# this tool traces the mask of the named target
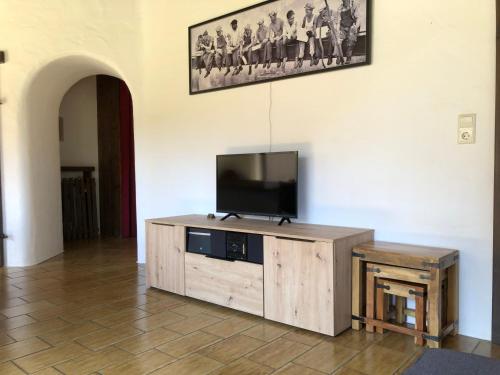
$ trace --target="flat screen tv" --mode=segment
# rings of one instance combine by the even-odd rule
[[[224,155],[217,155],[217,212],[232,214],[243,214],[265,216],[272,216],[288,218],[297,218],[298,172],[298,151],[282,152]]]

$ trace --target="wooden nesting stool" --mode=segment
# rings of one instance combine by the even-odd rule
[[[429,346],[439,348],[444,337],[449,334],[454,335],[458,333],[458,289],[459,285],[458,276],[458,254],[457,250],[374,241],[357,246],[353,249],[352,266],[352,328],[356,330],[361,329],[367,318],[366,313],[373,308],[369,305],[375,303],[375,279],[380,278],[425,285],[428,299],[427,324],[428,333],[423,336]],[[377,263],[371,276],[366,273],[367,263]],[[365,291],[365,284],[373,282],[374,288]],[[366,291],[373,294],[365,295]],[[369,325],[368,330],[373,328]]]
[[[369,332],[373,330],[371,326],[375,326],[378,333],[384,333],[385,329],[405,334],[414,336],[416,344],[421,346],[425,344],[423,337],[426,332],[426,306],[427,296],[426,287],[422,284],[417,284],[376,278],[375,284],[376,290],[376,320],[368,319],[374,315],[373,308],[373,304],[369,305],[372,311],[368,311],[368,303],[367,308],[366,328]],[[388,314],[388,296],[396,296],[399,301],[411,298],[415,299],[415,307],[414,311],[415,319],[415,328],[413,329],[400,325],[394,324],[387,322]],[[367,274],[371,272],[371,267],[376,267],[374,264],[367,263]],[[369,283],[367,283],[367,289],[373,286]],[[404,323],[404,321],[398,321],[398,323]]]

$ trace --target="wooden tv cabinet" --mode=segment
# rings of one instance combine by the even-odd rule
[[[209,219],[201,215],[181,216],[146,220],[146,277],[148,286],[198,299],[261,316],[267,319],[328,335],[335,336],[351,326],[351,249],[357,245],[373,240],[374,230],[294,223],[281,226],[266,220],[244,219],[231,219],[224,221]],[[237,261],[231,262],[186,252],[186,231],[187,227],[259,234],[263,236],[263,265]]]

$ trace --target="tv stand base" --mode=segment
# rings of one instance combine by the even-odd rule
[[[241,218],[238,214],[234,213],[231,213],[227,214],[222,218],[219,220],[224,221],[229,218],[233,216],[239,219],[241,219]]]
[[[287,222],[291,224],[291,222],[290,218],[286,217],[282,217],[278,225],[279,226],[281,226],[285,223],[283,222]]]

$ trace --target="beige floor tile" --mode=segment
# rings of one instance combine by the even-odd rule
[[[178,307],[172,308],[169,310],[177,314],[184,315],[182,316],[190,317],[201,314],[204,314],[208,312],[207,310],[197,305],[192,303],[188,303]]]
[[[171,300],[171,299],[164,301],[159,300],[155,298],[156,302],[147,303],[139,306],[137,307],[151,314],[155,314],[163,312],[168,310],[172,308],[178,307],[184,304],[184,302],[177,300]]]
[[[93,321],[103,326],[109,327],[135,320],[143,318],[152,315],[138,308],[127,308],[113,314],[108,315],[102,318],[96,319]]]
[[[348,330],[347,331],[336,337],[331,340],[336,343],[349,348],[360,351],[365,349],[371,345],[380,341],[385,337],[381,334],[373,333],[369,333],[364,330],[360,331]]]
[[[209,375],[264,375],[272,373],[274,369],[249,360],[250,359],[245,358],[241,358],[224,367],[217,369]]]
[[[131,353],[136,354],[142,353],[161,345],[165,343],[181,337],[181,335],[177,333],[164,328],[158,328],[151,331],[132,337],[121,342],[115,345],[116,346]]]
[[[262,347],[247,357],[250,358],[249,359],[273,368],[277,369],[283,366],[287,363],[293,360],[311,348],[312,347],[296,342],[281,338]]]
[[[485,356],[491,358],[500,359],[500,345],[496,345],[489,342],[481,341],[475,349],[473,353],[478,355]]]
[[[213,359],[224,364],[228,364],[266,344],[266,342],[243,335],[236,335],[198,351],[200,354]]]
[[[95,331],[102,329],[102,326],[92,322],[88,322],[83,324],[73,325],[45,334],[40,335],[39,337],[52,345],[55,345],[67,341],[71,341]]]
[[[41,351],[15,360],[14,363],[27,372],[30,373],[41,370],[47,367],[50,367],[59,363],[76,357],[87,352],[89,350],[78,344],[74,343],[70,343]]]
[[[49,308],[57,306],[53,304],[46,301],[41,301],[39,302],[28,303],[21,305],[1,310],[0,309],[0,313],[4,315],[9,318],[22,315],[31,313],[32,312]]]
[[[239,316],[239,312],[233,309],[232,309],[217,305],[208,303],[203,301],[194,301],[190,303],[192,303],[207,311],[207,313],[213,316],[223,319],[227,319],[227,318]]]
[[[310,346],[314,346],[318,344],[328,337],[317,333],[300,329],[294,329],[293,331],[283,336],[285,339],[301,343]]]
[[[4,299],[3,296],[0,295],[0,309],[4,309],[14,307],[27,303],[24,299],[18,298]]]
[[[220,341],[220,337],[216,336],[200,331],[196,332],[172,341],[157,347],[157,349],[162,351],[176,358],[180,358],[214,343]]]
[[[21,315],[19,316],[18,316],[6,319],[0,321],[0,331],[5,331],[21,327],[28,324],[34,323],[37,321],[31,317],[27,315]]]
[[[35,375],[63,375],[59,371],[52,367],[48,367],[50,368],[43,369],[32,374]]]
[[[406,371],[409,368],[419,359],[424,352],[425,348],[423,347],[419,347],[418,349],[405,360],[399,368],[394,374],[395,375],[403,375]]]
[[[287,375],[322,375],[325,374],[316,370],[292,363],[289,363],[274,373],[272,374]]]
[[[464,336],[460,336],[449,336],[444,340],[443,344],[443,348],[462,352],[471,353],[474,351],[479,344],[481,340],[475,338]]]
[[[20,279],[16,279],[13,285],[21,289],[28,289],[32,287],[47,289],[49,289],[53,286],[56,285],[60,285],[60,280],[55,279],[51,278],[38,278],[40,279],[32,280],[28,280],[16,281]]]
[[[227,319],[208,327],[203,329],[205,332],[225,338],[232,336],[258,324],[258,320],[247,319],[239,317],[233,317]]]
[[[154,303],[158,301],[157,298],[145,295],[133,295],[132,297],[128,297],[109,304],[113,308],[121,309],[133,307],[137,307],[141,308],[146,304]],[[148,310],[142,309],[146,311]]]
[[[152,374],[157,375],[203,375],[208,374],[218,368],[222,367],[222,364],[214,360],[197,354],[192,355],[187,357],[164,367],[152,373]]]
[[[247,330],[242,332],[242,334],[261,340],[269,342],[273,341],[278,338],[291,331],[293,328],[278,323],[270,322],[263,322],[265,323],[260,323],[252,327]]]
[[[0,334],[0,346],[6,345],[12,343],[16,341],[10,337],[6,334]]]
[[[156,314],[140,319],[132,323],[134,327],[144,331],[148,331],[168,325],[177,322],[181,320],[186,319],[186,317],[175,313],[170,311],[166,311],[161,313]]]
[[[334,375],[368,375],[359,371],[346,367],[342,367],[342,368],[334,372]]]
[[[0,347],[0,362],[3,362],[25,356],[45,349],[50,348],[50,345],[37,338],[29,339],[17,342]]]
[[[133,355],[120,349],[110,347],[99,352],[95,352],[84,354],[74,359],[56,365],[55,368],[65,374],[78,375],[84,375],[99,371],[107,367],[117,364],[121,364],[134,358]]]
[[[5,375],[25,375],[25,373],[12,363],[10,362],[5,362],[7,363],[0,364],[0,374]]]
[[[104,375],[129,375],[146,374],[175,361],[175,358],[156,350],[152,350],[137,356],[133,359],[126,362],[108,367],[100,371]]]
[[[106,306],[87,306],[85,302],[83,302],[84,307],[81,309],[60,315],[60,319],[61,318],[72,323],[77,324],[92,320],[101,318],[105,316],[113,314],[117,312],[117,309]]]
[[[202,314],[198,315],[190,316],[185,319],[168,325],[164,327],[184,335],[191,333],[214,324],[219,322],[222,320],[216,317],[206,314]]]
[[[33,323],[7,331],[7,334],[16,340],[19,341],[32,337],[36,336],[40,336],[46,333],[59,329],[64,328],[69,326],[71,324],[61,319],[57,318],[55,319]]]
[[[414,337],[393,332],[390,332],[385,334],[381,340],[377,342],[377,344],[386,348],[399,351],[404,353],[411,354],[418,350],[419,346],[415,345]]]
[[[360,352],[331,342],[322,342],[293,361],[294,363],[326,373],[330,373],[339,368]]]
[[[130,337],[138,335],[142,333],[141,331],[132,327],[121,327],[119,328],[104,328],[98,331],[88,334],[77,339],[76,341],[94,351],[102,349],[106,347],[120,342]]]
[[[28,315],[39,321],[43,321],[53,319],[76,310],[81,309],[81,305],[71,302],[73,303],[65,303],[46,309],[32,312]],[[50,301],[48,302],[55,303]]]
[[[394,372],[411,356],[398,351],[391,350],[375,344],[363,351],[346,364],[346,367],[371,375],[382,375],[395,373]]]

